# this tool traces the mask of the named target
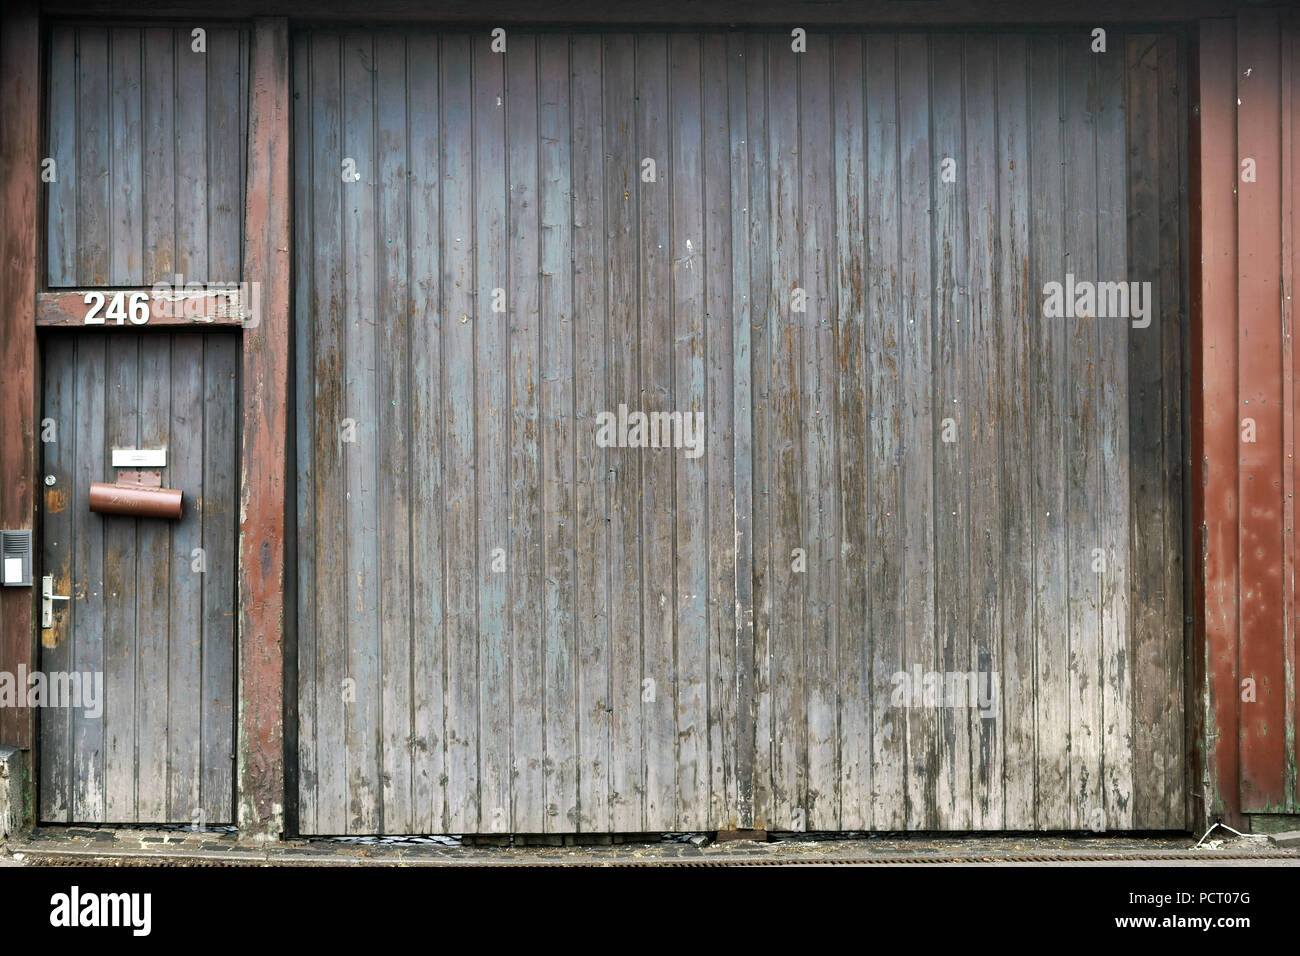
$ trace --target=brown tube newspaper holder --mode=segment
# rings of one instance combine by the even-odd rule
[[[161,488],[161,473],[154,471],[124,470],[119,472],[116,483],[93,482],[90,487],[89,500],[90,511],[98,513],[172,519],[180,519],[182,511],[182,490]]]

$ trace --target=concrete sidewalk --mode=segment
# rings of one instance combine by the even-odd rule
[[[0,866],[90,865],[95,866],[488,866],[578,865],[583,866],[701,866],[989,864],[1036,865],[1300,865],[1300,848],[1280,847],[1263,837],[1238,838],[1219,830],[1198,848],[1195,837],[1166,835],[1145,837],[1010,835],[789,835],[767,842],[742,841],[710,843],[704,834],[671,834],[653,842],[641,837],[598,845],[462,845],[456,837],[356,838],[312,838],[262,845],[238,841],[233,831],[194,831],[187,828],[45,828],[0,846]]]

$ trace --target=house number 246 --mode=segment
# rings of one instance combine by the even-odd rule
[[[84,302],[89,308],[84,320],[87,325],[105,324],[105,320],[115,320],[117,325],[124,325],[128,320],[133,324],[139,325],[147,323],[150,315],[149,301],[150,297],[148,292],[125,292],[121,291],[107,295],[99,290],[85,293]]]

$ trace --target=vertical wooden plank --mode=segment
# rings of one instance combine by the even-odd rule
[[[900,517],[903,533],[901,597],[903,602],[902,659],[910,668],[916,661],[927,667],[936,657],[933,575],[934,564],[932,367],[931,156],[929,139],[930,107],[928,40],[922,35],[900,36],[898,51],[898,94],[900,257],[898,280],[900,288],[899,339],[899,478],[902,490]],[[906,722],[908,828],[932,829],[936,814],[934,783],[937,760],[937,729],[934,707],[911,707]]]
[[[419,109],[409,109],[409,223],[410,421],[411,448],[423,450],[411,456],[410,470],[412,615],[413,795],[413,825],[427,833],[444,827],[444,661],[445,641],[443,556],[444,552],[441,420],[443,374],[441,336],[445,316],[441,310],[441,111],[438,37],[431,33],[407,39],[407,104],[422,104]]]
[[[83,338],[77,343],[75,392],[79,408],[100,410],[95,414],[81,414],[69,420],[76,466],[70,477],[69,507],[76,520],[70,591],[65,592],[73,597],[71,623],[75,630],[75,659],[79,668],[104,675],[104,699],[97,715],[81,709],[73,714],[71,820],[105,823],[105,770],[109,684],[106,656],[106,626],[109,598],[106,589],[106,521],[90,515],[87,499],[90,483],[107,474],[111,459],[107,455],[106,424],[108,385],[106,358],[111,336],[93,338]]]
[[[975,685],[965,682],[971,741],[972,824],[978,829],[993,830],[1005,827],[1003,718],[999,686],[1003,675],[1000,555],[1000,530],[1006,520],[1000,509],[1002,469],[998,436],[1002,423],[997,392],[1003,375],[999,362],[999,340],[1004,322],[998,307],[997,285],[1007,275],[998,258],[997,48],[992,37],[970,37],[966,39],[964,108],[967,250],[970,307],[966,363],[970,496],[969,513],[970,671],[975,673]]]
[[[704,274],[703,303],[705,346],[705,444],[708,592],[707,722],[704,731],[708,749],[707,827],[736,827],[737,811],[736,762],[739,744],[737,733],[737,564],[749,565],[742,553],[749,549],[747,519],[740,525],[737,501],[737,454],[748,455],[737,429],[748,427],[749,402],[742,405],[741,421],[734,414],[737,351],[748,362],[747,338],[736,326],[748,323],[747,299],[736,295],[734,253],[736,232],[743,234],[744,202],[734,209],[732,171],[738,163],[743,178],[744,152],[733,153],[732,123],[744,124],[743,105],[734,117],[730,106],[736,93],[743,97],[743,84],[735,91],[732,77],[743,67],[738,38],[714,34],[701,37],[701,98]]]
[[[344,410],[354,424],[353,440],[344,440],[345,479],[347,676],[355,682],[355,699],[348,701],[345,712],[348,771],[348,831],[358,833],[376,833],[381,822],[380,711],[382,688],[379,635],[378,557],[379,541],[378,459],[381,440],[376,375],[377,328],[376,187],[378,175],[375,141],[374,37],[369,33],[348,33],[342,38],[343,157],[356,160],[356,177],[344,182],[342,195],[344,295],[343,308]]]
[[[610,772],[611,828],[618,833],[644,829],[644,800],[642,680],[642,610],[640,513],[642,497],[640,452],[627,448],[609,448],[607,455],[611,492],[608,588],[610,615],[611,717]],[[640,337],[639,180],[640,160],[633,117],[636,96],[635,39],[631,35],[615,34],[603,38],[604,123],[608,138],[605,187],[608,240],[606,254],[608,317],[608,410],[616,412],[620,404],[639,409],[642,395]]]
[[[76,279],[80,285],[110,285],[112,273],[111,258],[112,224],[110,205],[111,190],[112,120],[110,112],[109,33],[101,28],[84,27],[78,30],[78,88],[77,135],[78,153],[76,167],[78,198],[76,261]]]
[[[344,508],[342,427],[345,413],[343,389],[343,330],[342,275],[337,263],[342,255],[341,104],[340,43],[336,35],[314,34],[311,38],[312,191],[313,295],[308,321],[312,327],[314,365],[312,403],[314,443],[313,460],[314,535],[317,542],[313,607],[316,656],[315,694],[317,819],[315,833],[346,833],[347,786],[344,754],[344,679],[347,675],[343,626],[345,582],[343,536]],[[256,168],[250,163],[250,184]]]
[[[208,191],[206,212],[208,236],[208,279],[215,282],[230,282],[239,274],[241,262],[240,232],[244,199],[243,151],[244,131],[241,122],[241,50],[244,36],[238,28],[210,28],[208,32],[207,69],[207,159]],[[281,69],[288,74],[287,47]],[[288,124],[290,118],[286,112],[283,121]],[[282,131],[287,142],[289,130]]]
[[[1282,809],[1285,776],[1295,770],[1286,766],[1284,657],[1277,617],[1282,606],[1282,395],[1280,266],[1281,220],[1279,21],[1275,11],[1244,11],[1237,20],[1237,120],[1238,166],[1250,157],[1256,161],[1256,182],[1245,182],[1238,174],[1238,314],[1239,328],[1238,427],[1244,430],[1247,417],[1255,423],[1256,442],[1240,441],[1238,482],[1240,507],[1239,574],[1241,678],[1255,680],[1255,701],[1241,703],[1241,796],[1243,812],[1267,812]]]
[[[78,513],[71,509],[76,477],[76,431],[80,418],[76,403],[76,339],[61,336],[51,339],[45,347],[41,418],[53,420],[55,431],[51,437],[43,434],[41,472],[55,478],[54,485],[44,487],[40,571],[53,576],[55,594],[72,596]],[[39,821],[72,823],[75,754],[73,733],[74,707],[46,707],[39,710],[40,752]],[[75,641],[75,601],[56,605],[52,629],[40,629],[39,668],[47,674],[79,672]]]
[[[749,92],[745,36],[731,33],[726,41],[726,77],[729,143],[729,196],[730,228],[720,225],[727,240],[732,268],[730,292],[732,385],[731,414],[734,520],[734,624],[735,628],[733,702],[723,704],[734,716],[734,737],[720,741],[719,745],[734,756],[734,825],[741,828],[753,828],[754,710],[754,524],[753,441],[754,400],[752,367],[753,357],[754,298],[751,290],[750,229],[755,217],[749,206],[750,195]]]
[[[745,37],[748,175],[749,185],[746,207],[750,212],[746,237],[750,275],[749,294],[753,335],[751,340],[753,481],[753,521],[754,617],[751,661],[753,674],[753,721],[745,742],[752,756],[749,774],[751,794],[750,820],[755,828],[766,829],[773,819],[771,640],[773,605],[772,586],[774,571],[771,534],[771,457],[769,453],[771,356],[775,312],[771,261],[771,199],[768,103],[768,40],[764,35],[750,34]]]
[[[800,195],[806,218],[801,236],[802,283],[808,295],[807,312],[802,316],[804,336],[800,404],[802,423],[805,546],[808,555],[807,594],[802,625],[806,674],[804,715],[807,725],[806,827],[812,831],[841,829],[838,723],[836,683],[840,595],[839,476],[836,465],[836,343],[838,306],[837,285],[832,269],[835,196],[832,161],[834,145],[831,93],[833,82],[830,34],[812,36],[807,54],[799,56]]]
[[[290,240],[293,257],[292,314],[288,317],[291,355],[287,372],[290,378],[286,391],[287,467],[286,498],[291,501],[293,513],[286,516],[283,675],[285,782],[285,830],[303,834],[304,805],[311,818],[315,813],[315,791],[304,800],[304,769],[314,774],[314,748],[312,765],[303,759],[300,732],[304,722],[302,714],[303,682],[301,675],[304,655],[309,658],[314,672],[314,642],[304,651],[299,635],[303,622],[301,595],[307,590],[307,577],[314,583],[315,551],[313,521],[308,503],[312,500],[305,486],[310,481],[311,463],[303,454],[304,431],[311,432],[299,411],[303,408],[302,397],[314,363],[309,336],[304,344],[299,329],[303,303],[311,300],[312,270],[298,264],[297,236],[311,233],[311,211],[309,187],[311,155],[309,43],[304,36],[290,44],[291,142],[298,144],[292,151],[292,218]],[[300,544],[303,530],[312,542],[310,555]],[[250,57],[244,56],[240,75],[248,77]],[[314,729],[314,713],[307,717],[307,726]],[[314,682],[310,682],[310,693],[314,695]]]
[[[175,89],[176,73],[174,32],[171,28],[156,27],[142,30],[142,51],[143,63],[141,120],[143,133],[143,205],[141,282],[148,284],[171,279],[176,259],[176,184]]]
[[[576,732],[575,560],[578,543],[574,535],[574,364],[572,174],[569,39],[561,35],[543,34],[537,40],[539,172],[538,208],[540,276],[542,493],[544,581],[545,794],[546,830],[572,833],[578,826],[578,758]]]
[[[142,32],[133,28],[116,28],[109,31],[109,115],[111,119],[111,151],[109,155],[109,262],[108,283],[115,285],[139,285],[142,279],[143,224],[145,199],[143,188],[143,145],[141,122],[142,78]]]
[[[868,520],[869,526],[872,661],[871,668],[872,744],[872,829],[902,829],[909,823],[906,787],[906,716],[890,703],[897,684],[893,677],[906,668],[902,638],[902,489],[896,462],[900,454],[901,341],[900,230],[898,149],[897,42],[892,36],[867,38],[867,143],[868,329],[870,436]]]
[[[291,701],[296,719],[296,748],[289,748],[286,759],[297,762],[297,816],[299,833],[317,833],[319,783],[317,768],[319,738],[325,731],[317,720],[318,670],[316,570],[320,558],[316,524],[315,476],[318,465],[313,456],[316,445],[315,379],[316,375],[316,275],[317,247],[315,241],[313,163],[317,146],[313,137],[313,87],[312,42],[305,35],[293,43],[293,60],[294,214],[293,233],[295,272],[293,333],[294,351],[294,414],[296,517],[294,525],[296,591],[293,640],[297,656],[295,668],[296,700]]]
[[[1034,826],[1035,786],[1034,612],[1032,406],[1029,352],[1038,300],[1029,275],[1030,237],[1027,62],[1027,38],[1012,36],[998,39],[997,91],[999,236],[1001,250],[997,291],[998,313],[1002,317],[999,341],[1002,535],[1000,569],[1002,585],[1002,667],[1000,692],[1003,725],[1005,824],[1009,829],[1028,830]]]
[[[1069,649],[1070,777],[1070,826],[1078,830],[1094,824],[1101,807],[1101,691],[1098,575],[1095,549],[1099,548],[1097,472],[1098,451],[1096,424],[1098,413],[1095,369],[1100,318],[1075,304],[1074,317],[1066,320],[1066,399],[1062,421],[1065,443],[1066,575]],[[1064,143],[1072,145],[1064,151],[1065,218],[1064,227],[1066,273],[1079,281],[1099,282],[1097,248],[1097,175],[1095,153],[1096,123],[1095,58],[1080,36],[1066,35],[1062,41]]]
[[[674,829],[707,829],[710,787],[708,693],[709,689],[708,570],[707,426],[705,420],[697,438],[704,445],[698,458],[687,448],[650,450],[652,460],[664,459],[671,477],[675,519],[672,566],[673,625],[675,644],[672,675],[675,690],[676,766]],[[666,252],[670,258],[671,300],[671,399],[661,407],[682,417],[707,416],[705,296],[706,242],[703,211],[702,70],[699,36],[675,35],[668,40],[668,180],[670,225]]]
[[[1133,725],[1134,823],[1139,826],[1163,826],[1166,745],[1162,735],[1167,697],[1163,692],[1164,562],[1163,538],[1165,495],[1161,461],[1164,440],[1161,410],[1162,380],[1160,316],[1154,316],[1152,328],[1134,330],[1129,339],[1128,378],[1131,398],[1128,413],[1133,452],[1129,465],[1132,506],[1131,545],[1133,654],[1131,664],[1134,702]],[[1138,34],[1128,40],[1128,175],[1130,198],[1127,235],[1129,272],[1136,281],[1151,281],[1159,291],[1160,174],[1158,134],[1161,109],[1158,80],[1158,52],[1153,37]]]
[[[1296,566],[1295,507],[1294,491],[1296,480],[1294,455],[1297,436],[1295,373],[1297,366],[1295,331],[1295,292],[1300,253],[1296,240],[1300,217],[1300,205],[1296,201],[1296,191],[1300,185],[1300,127],[1294,118],[1300,92],[1300,18],[1294,14],[1286,20],[1281,56],[1282,107],[1283,245],[1283,303],[1286,352],[1283,357],[1284,393],[1284,420],[1287,424],[1284,437],[1284,482],[1290,490],[1284,503],[1286,550],[1284,570],[1284,651],[1286,655],[1287,693],[1289,701],[1286,730],[1291,768],[1298,768],[1286,780],[1285,798],[1291,806],[1300,805],[1300,695],[1297,690],[1297,665],[1300,661],[1300,620],[1297,616]]]
[[[237,141],[247,143],[248,122],[250,97],[249,88],[249,77],[251,70],[251,32],[246,28],[240,28],[238,35],[238,62],[234,66],[238,77],[236,93],[237,113],[235,118]],[[248,182],[247,153],[236,150],[234,169],[238,179],[237,196],[239,217],[233,225],[234,239],[238,243],[241,267],[244,250],[243,217],[245,211]],[[293,55],[291,49],[287,56]]]
[[[1202,383],[1193,392],[1191,427],[1195,476],[1191,483],[1198,540],[1196,554],[1204,563],[1202,605],[1197,608],[1206,639],[1207,709],[1206,765],[1209,784],[1205,816],[1222,813],[1231,821],[1240,821],[1240,792],[1238,787],[1240,671],[1237,654],[1238,620],[1237,562],[1238,546],[1238,415],[1228,404],[1212,397],[1237,394],[1237,240],[1235,199],[1225,184],[1239,176],[1236,149],[1235,27],[1228,21],[1203,21],[1199,28],[1194,123],[1192,233],[1192,381]]]
[[[77,31],[73,25],[56,25],[50,31],[48,114],[48,154],[55,162],[56,179],[45,186],[47,207],[47,280],[50,287],[71,286],[77,282],[78,206],[79,179],[77,161],[79,151],[78,104]]]
[[[836,310],[835,448],[839,464],[838,521],[840,539],[837,647],[840,826],[847,828],[870,827],[871,778],[869,721],[870,597],[868,592],[867,437],[866,269],[866,201],[864,175],[865,110],[862,37],[837,35],[832,42],[832,114],[834,141],[831,155],[834,180],[834,275]]]
[[[210,207],[209,184],[209,120],[207,54],[193,51],[188,31],[174,30],[175,56],[174,132],[176,181],[174,198],[176,238],[175,268],[185,282],[229,281],[222,277],[212,275],[209,270],[209,240],[208,217]]]
[[[941,175],[934,187],[933,242],[936,297],[933,302],[934,422],[934,552],[936,645],[933,666],[918,660],[924,670],[964,674],[971,670],[971,587],[973,533],[970,516],[972,489],[980,495],[988,474],[972,472],[972,429],[978,383],[965,381],[966,358],[974,343],[970,333],[973,290],[968,271],[967,207],[972,178],[963,137],[963,38],[943,35],[932,40],[932,166],[942,172],[944,162],[951,162],[952,182]],[[964,709],[942,708],[937,712],[938,755],[935,784],[935,825],[959,830],[973,827],[971,732],[979,730]]]
[[[509,219],[509,286],[507,290],[510,325],[510,536],[507,556],[511,595],[512,652],[511,656],[512,756],[514,776],[511,797],[511,822],[517,832],[545,832],[543,628],[539,610],[544,602],[540,411],[543,367],[541,355],[541,283],[539,211],[537,44],[535,36],[516,37],[507,59]]]
[[[229,576],[232,568],[209,565],[209,554],[203,549],[203,478],[205,397],[204,335],[196,333],[173,336],[170,373],[167,476],[170,486],[181,489],[186,498],[180,520],[171,526],[168,638],[165,692],[167,739],[166,819],[196,822],[195,812],[202,809],[201,790],[203,755],[203,733],[201,699],[194,689],[202,686],[204,648],[203,586],[208,574]],[[213,455],[228,455],[231,449],[213,448]],[[196,821],[203,826],[221,821],[200,818]],[[170,136],[163,141],[170,149]]]
[[[416,830],[411,795],[412,715],[410,553],[412,547],[410,497],[409,372],[408,236],[408,136],[407,39],[395,34],[378,34],[375,39],[377,240],[376,366],[378,427],[379,585],[379,635],[382,688],[380,692],[382,832],[407,833]]]
[[[248,166],[243,279],[260,292],[260,323],[244,330],[242,363],[234,356],[208,374],[230,414],[208,405],[214,435],[229,422],[229,448],[241,437],[238,480],[231,464],[205,479],[205,489],[220,495],[223,480],[230,513],[215,521],[213,544],[230,540],[238,527],[239,657],[237,767],[230,767],[229,755],[236,751],[231,718],[214,700],[210,737],[215,743],[204,783],[204,804],[215,810],[231,798],[230,774],[238,772],[238,823],[243,833],[274,838],[282,831],[285,791],[283,711],[286,481],[291,239],[290,234],[290,124],[288,27],[285,19],[257,19],[253,28],[248,136]],[[229,702],[233,676],[222,670],[234,667],[234,618],[228,625],[210,620],[204,624],[214,641],[214,688]],[[228,571],[222,579],[228,586],[205,595],[205,608],[234,609],[234,582]],[[228,568],[236,568],[236,555],[230,552]],[[336,436],[337,420],[325,434]],[[205,548],[210,524],[205,514]],[[331,412],[328,402],[319,414]]]
[[[201,805],[208,822],[221,823],[234,819],[230,801],[234,791],[234,727],[235,587],[239,557],[234,548],[241,527],[234,507],[239,497],[237,463],[239,399],[239,354],[233,338],[209,336],[204,343],[203,400],[203,549],[212,570],[203,576],[203,677],[201,681],[201,733],[203,737],[203,778],[201,782]],[[251,664],[245,656],[243,680],[262,680],[263,676],[244,672]],[[247,691],[238,696],[251,710],[253,703]],[[256,700],[257,709],[276,704],[276,697],[269,701]],[[242,800],[247,803],[248,779],[242,781]],[[275,692],[258,686],[259,696]],[[277,749],[270,757],[282,758]]]
[[[469,785],[478,775],[478,701],[477,554],[475,445],[474,386],[475,366],[473,317],[479,313],[474,301],[474,162],[471,133],[472,95],[470,42],[466,37],[445,37],[440,62],[442,70],[443,214],[442,286],[444,398],[443,415],[445,551],[447,654],[446,766],[448,804],[444,825],[449,833],[472,832],[480,819],[476,786]]]
[[[806,289],[807,280],[801,259],[805,210],[800,197],[801,144],[799,135],[798,68],[801,54],[792,53],[787,37],[769,37],[768,80],[771,243],[771,294],[769,320],[774,323],[766,406],[770,430],[762,453],[771,457],[771,588],[772,612],[770,641],[773,805],[769,828],[803,830],[807,811],[807,732],[802,628],[807,590],[809,541],[804,523],[802,473],[803,439],[800,417],[802,351],[806,346],[802,323],[807,315],[795,309],[795,289]]]
[[[610,828],[609,805],[610,692],[609,613],[606,573],[611,563],[608,533],[611,499],[607,479],[608,453],[595,445],[595,417],[609,407],[606,385],[608,346],[605,248],[607,225],[604,167],[607,134],[603,122],[603,46],[598,35],[573,36],[570,47],[573,216],[573,290],[575,491],[575,613],[578,809],[577,830],[602,833]]]
[[[1133,715],[1133,819],[1137,826],[1162,826],[1163,818],[1166,747],[1163,739],[1164,713],[1169,701],[1161,691],[1165,680],[1163,652],[1164,554],[1162,537],[1165,496],[1160,453],[1164,440],[1161,416],[1162,375],[1160,318],[1156,315],[1151,328],[1134,330],[1129,338],[1128,377],[1131,399],[1128,405],[1129,429],[1133,439],[1129,468],[1132,503],[1131,545],[1133,654],[1131,664],[1135,708]],[[1158,53],[1152,36],[1138,35],[1128,39],[1128,177],[1130,197],[1127,235],[1129,272],[1136,281],[1159,282],[1159,118]]]
[[[128,757],[136,775],[137,818],[142,822],[167,822],[168,758],[168,700],[158,689],[167,686],[170,618],[170,595],[173,569],[170,554],[171,523],[142,519],[137,522],[134,564],[136,591],[134,605],[136,657],[134,661],[136,686],[135,719],[137,736],[135,753]],[[171,336],[165,333],[142,336],[139,343],[139,403],[138,448],[168,448],[171,416],[170,385],[172,371]],[[165,487],[175,487],[170,470],[164,470]],[[226,450],[220,445],[214,445],[214,455]]]
[[[239,645],[243,652],[240,670],[242,688],[235,688],[236,627],[236,583],[242,563],[246,569],[251,563],[247,537],[254,532],[247,517],[240,523],[237,455],[241,401],[239,348],[232,337],[208,336],[204,344],[204,459],[202,513],[203,544],[210,571],[204,574],[201,697],[202,768],[201,803],[207,821],[221,824],[235,819],[232,803],[235,781],[234,694],[244,707],[241,729],[253,743],[241,740],[239,752],[251,764],[255,756],[264,763],[260,775],[253,780],[251,768],[240,780],[241,830],[251,836],[279,832],[282,826],[283,784],[280,682],[267,686],[268,672],[280,677],[283,612],[265,622],[256,621],[246,603],[239,612],[244,634],[251,636]],[[283,455],[284,435],[281,430],[274,445],[245,446],[241,453],[245,460],[256,450],[270,466],[270,448]],[[243,596],[261,592],[267,605],[278,597],[282,609],[282,592],[256,591],[252,574],[243,574]],[[278,380],[284,388],[284,373],[263,365],[267,380],[262,396],[269,396]],[[253,406],[245,396],[243,408],[257,407],[257,415],[276,415],[274,404],[260,400]],[[258,571],[272,577],[265,545],[257,551]],[[249,817],[250,795],[270,803]],[[262,534],[283,540],[282,526],[263,527]],[[277,295],[281,308],[287,308],[287,288]],[[257,738],[253,738],[252,711],[258,711]],[[287,247],[287,221],[278,232]],[[243,495],[253,494],[245,476]],[[244,537],[240,554],[236,551],[238,536]],[[245,503],[242,513],[246,516],[254,511]],[[282,392],[277,402],[282,409],[285,402]],[[269,794],[273,779],[277,790]]]
[[[1033,496],[1035,647],[1035,715],[1037,762],[1036,829],[1067,828],[1073,824],[1070,808],[1070,709],[1068,705],[1069,656],[1065,584],[1066,560],[1064,520],[1065,490],[1063,430],[1067,412],[1065,389],[1067,356],[1063,321],[1048,321],[1042,317],[1044,284],[1065,281],[1063,216],[1064,172],[1060,41],[1059,37],[1030,37],[1029,87],[1030,173],[1030,285],[1037,322],[1031,354],[1034,485]]]
[[[677,691],[675,665],[674,521],[670,519],[675,507],[672,451],[644,447],[639,453],[642,464],[642,575],[643,681],[654,681],[642,695],[644,728],[645,806],[643,828],[653,830],[674,829],[677,809]],[[655,160],[657,177],[652,183],[637,179],[640,232],[640,304],[641,380],[640,400],[628,407],[649,413],[673,411],[677,398],[673,376],[671,187],[677,176],[671,165],[671,121],[668,85],[669,62],[667,37],[662,34],[641,34],[636,41],[636,169],[644,158]]]
[[[1106,559],[1106,570],[1100,575],[1102,727],[1102,778],[1100,790],[1101,821],[1107,830],[1133,828],[1132,657],[1130,646],[1130,470],[1132,458],[1128,414],[1130,403],[1128,356],[1131,321],[1122,317],[1103,319],[1099,325],[1098,375],[1099,485],[1099,544]],[[1098,275],[1104,281],[1121,282],[1131,279],[1127,253],[1126,176],[1125,62],[1117,54],[1097,59],[1097,221]],[[1178,392],[1182,384],[1177,372],[1181,363],[1175,357],[1169,387]],[[1180,621],[1166,635],[1166,643],[1182,644]],[[1176,690],[1167,682],[1166,699],[1175,700],[1181,695],[1181,679]],[[1171,763],[1182,773],[1181,750],[1171,750]],[[1175,470],[1163,487],[1176,490],[1180,475]],[[1161,329],[1172,322],[1176,342],[1178,317],[1161,318]],[[1182,723],[1178,708],[1167,723]],[[1174,432],[1181,433],[1180,421],[1173,423]],[[1179,224],[1171,223],[1176,242]],[[1174,588],[1181,591],[1181,572]]]
[[[137,739],[137,688],[136,669],[138,632],[136,614],[138,519],[119,516],[104,516],[104,583],[105,593],[104,648],[105,711],[104,772],[104,821],[112,824],[138,821],[135,766]],[[140,369],[139,364],[140,337],[115,335],[107,342],[105,414],[105,439],[108,449],[138,447]]]
[[[1185,545],[1190,551],[1185,582],[1188,605],[1185,620],[1186,723],[1189,784],[1187,795],[1187,824],[1191,828],[1209,827],[1211,808],[1216,801],[1214,742],[1209,738],[1209,724],[1213,716],[1211,700],[1210,644],[1206,630],[1207,588],[1205,483],[1208,475],[1204,465],[1202,321],[1201,308],[1203,262],[1200,257],[1202,120],[1201,113],[1201,38],[1198,25],[1193,25],[1180,49],[1180,63],[1185,80],[1180,96],[1188,138],[1185,167],[1187,194],[1185,228],[1187,255],[1185,262],[1188,302],[1186,326],[1184,384],[1187,405],[1185,474],[1187,499],[1184,513]]]
[[[511,746],[508,710],[497,705],[482,689],[508,685],[506,576],[492,567],[492,554],[508,543],[508,312],[498,311],[493,290],[505,288],[507,269],[506,239],[508,176],[505,154],[505,73],[502,56],[491,51],[487,35],[473,40],[473,121],[475,310],[469,314],[475,337],[475,368],[474,379],[477,560],[479,715],[478,747],[479,811],[478,829],[489,832],[503,832],[509,827]]]
[[[1187,647],[1184,599],[1187,584],[1184,487],[1188,468],[1183,436],[1185,424],[1184,395],[1190,384],[1184,380],[1185,253],[1186,243],[1184,222],[1186,110],[1179,38],[1167,34],[1159,39],[1160,113],[1160,278],[1152,308],[1159,310],[1163,383],[1162,412],[1163,417],[1162,470],[1168,499],[1163,510],[1163,532],[1165,591],[1164,613],[1165,695],[1170,702],[1166,726],[1170,761],[1166,766],[1166,825],[1170,830],[1187,827],[1188,770],[1186,738],[1186,659]],[[1128,594],[1132,585],[1126,585],[1121,594]]]

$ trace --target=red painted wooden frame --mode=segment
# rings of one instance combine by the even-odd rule
[[[36,4],[30,0],[12,0],[5,4],[0,32],[0,466],[0,528],[35,530],[36,418],[37,385],[39,378],[35,325],[32,319],[37,270],[37,199],[39,168],[40,36]],[[30,671],[33,666],[35,589],[28,587],[0,588],[0,670],[14,673],[23,665]],[[31,749],[34,737],[34,713],[29,708],[0,708],[0,744]]]
[[[289,462],[287,442],[291,252],[289,33],[287,19],[255,19],[252,38],[243,280],[260,292],[260,323],[244,330],[242,462],[239,579],[237,821],[243,835],[276,839],[283,833],[285,804],[284,693],[286,519]]]

